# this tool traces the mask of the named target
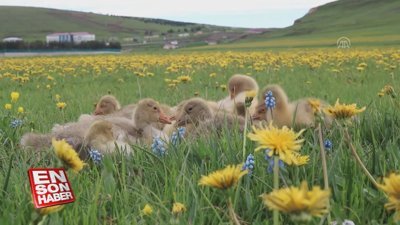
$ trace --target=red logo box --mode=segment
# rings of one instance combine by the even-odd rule
[[[62,168],[30,168],[28,172],[33,200],[34,204],[36,208],[40,208],[63,204],[70,203],[75,201],[75,197],[73,193],[72,188],[68,180],[66,171]]]

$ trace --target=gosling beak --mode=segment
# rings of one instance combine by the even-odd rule
[[[178,127],[185,126],[186,125],[186,121],[185,121],[181,119],[179,119],[178,121],[177,119],[176,126]]]
[[[100,111],[97,111],[97,110],[92,114],[97,115],[101,115],[104,114]]]
[[[257,114],[253,114],[251,118],[253,119],[251,120],[260,120],[261,118],[261,116]]]
[[[169,117],[162,112],[160,112],[159,118],[159,122],[162,123],[166,124],[170,124],[172,123]]]

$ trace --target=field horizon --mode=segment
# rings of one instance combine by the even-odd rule
[[[355,0],[339,0],[313,8],[304,16],[294,21],[292,25],[285,28],[263,28],[257,29],[228,27],[146,18],[127,17],[54,9],[27,7],[0,6],[0,17],[2,26],[0,26],[0,37],[15,36],[21,37],[28,41],[37,40],[44,40],[46,35],[53,32],[68,32],[85,31],[94,33],[98,40],[111,41],[116,40],[122,43],[125,49],[141,51],[145,50],[150,51],[158,50],[162,52],[162,46],[170,41],[177,40],[181,43],[178,47],[188,51],[219,50],[249,50],[283,48],[329,48],[336,47],[337,40],[342,37],[350,38],[352,47],[395,47],[400,46],[400,34],[397,27],[400,16],[397,12],[400,8],[400,2],[393,0],[384,1],[374,0],[359,1]],[[185,33],[190,35],[187,37],[178,37]],[[382,19],[381,15],[386,15]]]

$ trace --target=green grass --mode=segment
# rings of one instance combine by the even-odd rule
[[[399,92],[399,56],[394,50],[336,51],[323,49],[317,50],[278,51],[265,53],[225,52],[123,55],[9,59],[0,59],[1,91],[0,100],[2,119],[0,140],[4,143],[0,148],[0,224],[27,224],[34,217],[27,172],[30,167],[50,167],[59,164],[51,149],[35,152],[23,150],[18,145],[21,135],[27,131],[48,132],[54,124],[75,120],[82,114],[91,112],[94,103],[100,96],[109,92],[118,97],[124,105],[146,97],[151,97],[163,103],[174,105],[198,92],[201,97],[214,100],[222,98],[228,94],[217,87],[235,73],[251,73],[261,87],[273,83],[281,84],[292,100],[305,97],[314,96],[333,104],[337,98],[346,103],[355,103],[368,108],[349,129],[356,147],[367,167],[377,180],[393,171],[399,171],[400,155],[400,128],[399,100],[388,97],[377,98],[377,92],[386,84],[390,84]],[[243,163],[241,132],[229,130],[219,136],[212,134],[207,138],[181,144],[176,148],[169,146],[168,155],[159,159],[147,146],[134,146],[135,154],[129,156],[118,154],[106,156],[101,166],[90,165],[78,174],[68,173],[77,201],[68,205],[59,213],[49,216],[47,224],[230,224],[226,208],[226,192],[198,186],[200,176],[230,164]],[[333,149],[327,153],[328,171],[332,194],[332,217],[336,220],[351,219],[357,224],[393,224],[393,214],[384,210],[385,196],[373,186],[355,163],[345,142],[340,128],[336,126],[329,130],[325,130],[325,136],[333,142]],[[235,211],[242,220],[249,224],[272,224],[272,212],[265,209],[259,195],[272,190],[272,175],[266,171],[268,165],[262,152],[255,153],[256,167],[253,177],[243,177],[237,195],[233,198]],[[313,129],[309,128],[302,136],[305,140],[301,153],[310,155],[310,163],[300,167],[286,166],[281,175],[281,186],[298,185],[305,179],[309,185],[323,185],[322,173],[317,140]],[[177,89],[167,89],[164,78],[173,79],[182,74],[191,74],[192,82],[178,85]],[[23,127],[16,129],[9,128],[9,121],[16,116],[15,109],[18,105],[26,109]],[[3,105],[9,102],[10,91],[19,91],[21,95],[12,112],[5,112]],[[185,203],[188,211],[176,218],[170,213],[174,201]],[[64,112],[56,109],[54,95],[58,93],[67,104]],[[11,76],[29,74],[30,80],[26,83],[13,82],[7,73]],[[149,217],[142,216],[140,211],[147,204],[151,204],[155,212]],[[133,73],[144,70],[154,73],[154,77],[137,77]],[[369,64],[364,72],[359,72],[355,69],[361,61]],[[178,72],[165,72],[171,64],[181,65]],[[306,60],[322,63],[318,68],[311,69]],[[256,144],[249,140],[246,152],[253,152]],[[286,215],[281,215],[282,224],[293,224]],[[255,64],[266,63],[261,71],[256,71]],[[75,67],[75,72],[64,72],[67,67]],[[331,68],[340,68],[340,73],[331,72]],[[311,224],[319,224],[319,219],[314,219]],[[47,79],[48,75],[54,76],[53,82]],[[217,73],[216,77],[210,78],[209,73]],[[93,67],[99,67],[101,72],[97,73]],[[387,71],[389,65],[398,66]],[[52,84],[51,90],[46,88],[46,84]],[[387,65],[377,63],[382,59]]]

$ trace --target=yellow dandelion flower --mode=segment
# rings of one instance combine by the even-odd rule
[[[357,66],[360,67],[365,67],[363,68],[367,67],[367,64],[363,62],[364,63],[361,63]]]
[[[341,71],[337,69],[331,69],[331,72],[338,73]]]
[[[59,101],[61,100],[61,96],[58,94],[56,94],[55,97],[56,101],[60,102]]]
[[[224,91],[228,88],[227,87],[226,85],[220,85],[220,89],[221,87],[222,91]]]
[[[176,84],[174,83],[170,83],[169,82],[168,87],[173,88],[177,87],[176,86]]]
[[[22,107],[18,107],[17,111],[19,112],[17,113],[24,113],[24,108]]]
[[[242,166],[240,165],[229,165],[223,169],[215,171],[210,174],[206,176],[203,175],[199,181],[199,185],[206,186],[208,186],[224,190],[236,185],[241,177],[249,172],[246,170],[242,171]]]
[[[361,67],[359,65],[356,69],[360,72],[364,71],[365,69],[365,67]]]
[[[250,90],[252,91],[246,91],[245,94],[245,107],[248,107],[246,108],[250,107],[253,100],[257,93],[255,90]]]
[[[292,163],[299,166],[307,164],[309,160],[309,156],[304,156],[297,153],[293,153],[291,157],[291,160],[294,162]]]
[[[79,158],[78,154],[64,139],[60,141],[53,139],[52,142],[55,152],[58,158],[66,165],[72,169],[76,173],[83,169],[85,163]]]
[[[8,103],[4,105],[5,109],[7,110],[11,110],[12,108],[12,104],[11,104]]]
[[[51,89],[51,85],[47,84],[49,85],[46,85],[47,90],[48,89]]]
[[[58,109],[63,110],[66,106],[67,104],[64,102],[57,102],[56,104],[57,108],[60,108]]]
[[[64,207],[64,205],[56,205],[54,206],[53,206],[42,208],[37,209],[37,212],[42,215],[46,215],[54,213],[61,211]]]
[[[250,90],[252,91],[247,91],[245,92],[246,96],[246,98],[254,98],[257,94],[258,93],[254,90]]]
[[[185,83],[191,81],[192,80],[190,76],[180,76],[176,79],[178,80]]]
[[[11,92],[11,101],[13,102],[17,102],[20,96],[19,92]]]
[[[312,109],[314,114],[317,114],[321,112],[321,101],[318,99],[308,99],[308,102]]]
[[[216,73],[212,73],[208,75],[210,76],[208,77],[212,77],[211,78],[216,76]]]
[[[345,119],[350,118],[361,112],[365,111],[366,107],[360,108],[362,109],[357,109],[357,108],[356,104],[349,104],[351,105],[341,104],[339,103],[339,99],[338,98],[334,106],[329,106],[326,108],[324,110],[325,113],[332,116],[337,119]]]
[[[47,80],[52,81],[55,79],[51,76],[49,74],[47,77]]]
[[[174,214],[178,214],[182,213],[186,211],[186,209],[185,205],[179,202],[175,202],[173,205],[172,209],[172,213]]]
[[[300,156],[298,152],[301,148],[304,139],[298,139],[301,134],[305,131],[304,129],[297,133],[285,126],[280,129],[275,127],[270,123],[268,127],[262,127],[259,129],[253,126],[253,133],[249,133],[248,136],[251,140],[258,142],[258,147],[254,150],[257,151],[264,149],[269,149],[269,156],[277,155],[281,160],[290,165],[293,164],[297,165],[301,165],[308,160],[308,156],[298,157]]]
[[[181,82],[180,80],[175,80],[175,79],[171,81],[173,84],[177,84]]]
[[[380,184],[379,187],[382,190],[388,195],[388,203],[385,204],[385,208],[389,210],[395,210],[396,212],[396,216],[395,218],[398,222],[400,219],[400,174],[391,173],[389,176],[383,179],[383,184]]]
[[[321,217],[329,211],[328,207],[329,203],[330,191],[328,190],[322,190],[319,186],[314,186],[310,191],[307,184],[304,180],[299,188],[297,187],[289,187],[275,190],[268,194],[264,194],[261,196],[265,205],[271,210],[277,210],[285,213],[297,215],[305,215]]]
[[[378,96],[383,97],[381,96],[387,95],[392,97],[393,98],[394,98],[396,97],[396,93],[393,87],[394,86],[389,85],[385,85],[378,94]]]
[[[148,216],[152,214],[153,212],[153,208],[150,206],[152,205],[146,204],[142,210],[141,209],[142,214]]]

